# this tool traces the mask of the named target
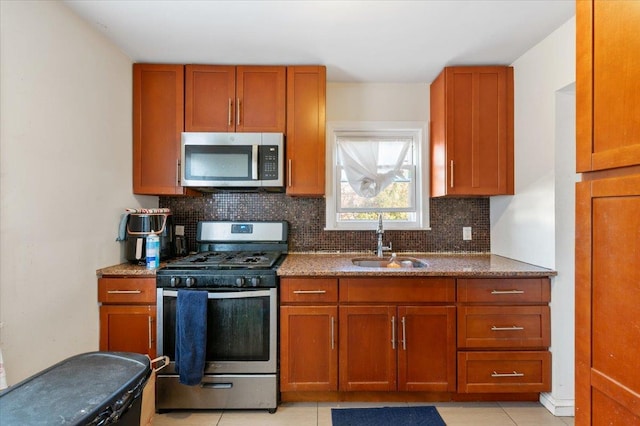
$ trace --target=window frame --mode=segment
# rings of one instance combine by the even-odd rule
[[[334,121],[327,122],[326,143],[326,157],[327,161],[325,197],[326,207],[326,215],[325,230],[334,231],[373,230],[377,225],[377,220],[368,220],[348,222],[337,220],[338,208],[338,172],[340,168],[337,162],[337,134],[354,132],[374,135],[384,133],[411,134],[414,139],[413,150],[415,173],[415,193],[416,217],[415,221],[385,221],[384,226],[386,230],[429,230],[429,170],[428,155],[429,151],[428,126],[427,122],[413,121]]]

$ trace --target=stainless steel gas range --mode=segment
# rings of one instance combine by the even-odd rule
[[[172,362],[157,375],[156,407],[159,412],[174,409],[266,409],[274,413],[277,407],[278,384],[277,363],[277,296],[278,279],[276,272],[286,255],[288,228],[286,222],[231,222],[209,221],[198,223],[197,233],[198,253],[171,263],[157,271],[157,354],[169,356]],[[176,326],[181,317],[175,313],[180,290],[193,290],[206,292],[206,340],[204,372],[200,383],[194,386],[181,385],[175,366]]]

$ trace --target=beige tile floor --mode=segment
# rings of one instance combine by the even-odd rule
[[[220,410],[189,412],[185,411],[176,411],[154,415],[154,426],[204,426],[249,426],[253,425],[266,426],[331,426],[331,408],[375,407],[380,406],[406,406],[406,403],[312,403],[287,403],[280,405],[274,414],[259,410]],[[447,426],[559,426],[574,425],[574,417],[555,417],[540,404],[533,402],[483,402],[481,403],[435,403],[423,404],[436,406]]]

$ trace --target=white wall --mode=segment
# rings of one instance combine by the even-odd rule
[[[575,175],[566,177],[566,166],[575,170],[575,152],[565,145],[575,145],[575,136],[570,136],[574,120],[570,112],[573,100],[559,97],[559,92],[575,82],[575,17],[566,23],[514,62],[515,92],[515,196],[491,198],[491,249],[493,253],[558,270],[558,275],[552,281],[551,323],[552,345],[552,393],[542,395],[541,401],[556,415],[572,415],[574,403],[573,350],[574,346],[573,253],[573,186]],[[563,121],[570,126],[562,126]]]
[[[115,242],[119,216],[125,207],[157,207],[157,197],[136,197],[132,195],[131,60],[58,1],[1,1],[1,51],[0,240],[0,342],[9,384],[13,384],[71,355],[98,349],[98,317],[96,269],[121,262],[123,258],[121,244]]]
[[[327,83],[326,108],[326,121],[429,121],[429,83],[400,84],[388,83]]]

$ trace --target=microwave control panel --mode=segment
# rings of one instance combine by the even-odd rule
[[[260,176],[260,180],[274,180],[278,179],[278,159],[279,157],[278,146],[272,145],[267,145],[265,146],[261,146],[259,151]]]

